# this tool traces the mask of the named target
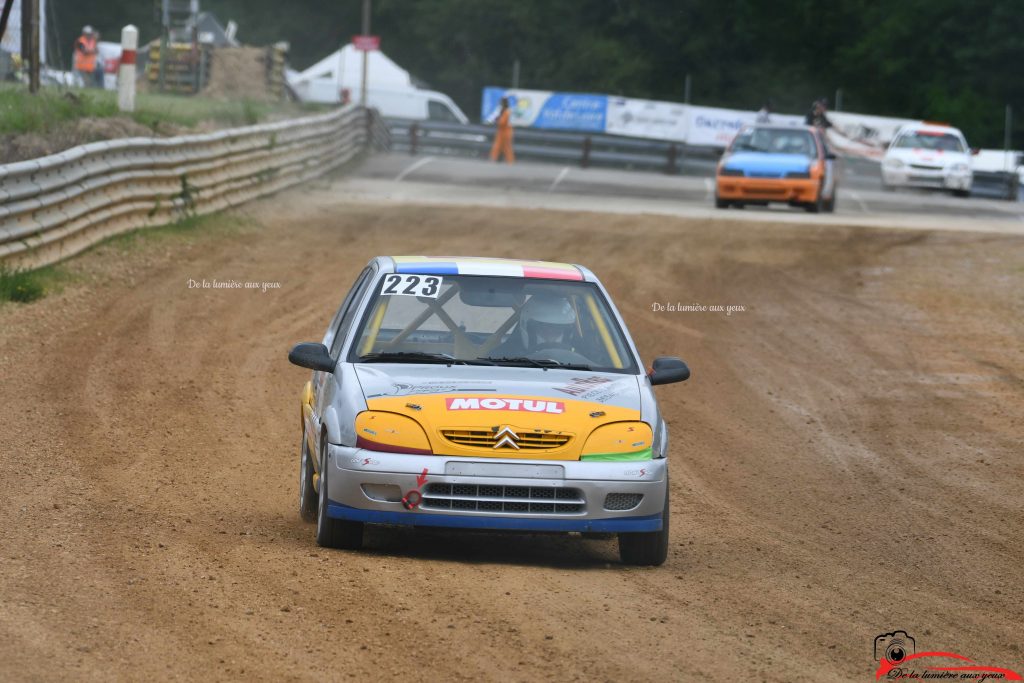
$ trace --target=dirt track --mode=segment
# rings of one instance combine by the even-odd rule
[[[957,651],[982,664],[1023,670],[1024,503],[1024,238],[696,221],[662,218],[434,208],[336,206],[324,188],[249,205],[250,228],[99,248],[71,264],[79,276],[63,293],[31,305],[0,307],[0,680],[373,680],[874,680],[874,635],[902,628],[917,638],[918,650]],[[462,253],[578,261],[591,267],[607,283],[646,359],[665,354],[684,356],[695,372],[689,383],[658,389],[672,430],[673,539],[668,563],[657,570],[621,567],[612,540],[374,529],[365,552],[324,552],[297,515],[298,391],[307,374],[284,360],[293,342],[319,339],[335,306],[368,258],[379,253]],[[280,282],[269,292],[187,289],[187,279]],[[741,314],[653,312],[653,302],[745,306]]]

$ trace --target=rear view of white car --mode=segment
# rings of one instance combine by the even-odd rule
[[[957,196],[969,196],[972,183],[971,152],[961,131],[949,126],[923,123],[904,126],[897,134],[884,155],[882,163],[882,184],[888,189],[899,187],[917,187],[950,191]]]

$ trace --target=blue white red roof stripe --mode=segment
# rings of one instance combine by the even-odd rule
[[[579,269],[569,264],[552,262],[473,257],[436,257],[414,256],[394,256],[395,272],[405,274],[480,275],[550,279],[583,280],[583,275]]]

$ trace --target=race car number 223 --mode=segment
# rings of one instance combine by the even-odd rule
[[[432,276],[425,276],[410,274],[387,274],[384,279],[380,295],[407,295],[432,298],[437,298],[442,281],[442,277]]]

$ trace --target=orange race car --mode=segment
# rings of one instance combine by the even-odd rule
[[[834,210],[836,195],[835,156],[828,148],[822,132],[815,128],[800,126],[757,125],[744,127],[735,137],[717,167],[715,208],[742,207],[747,204],[765,205],[771,202],[784,202],[794,206],[801,206],[810,212],[830,212]]]

